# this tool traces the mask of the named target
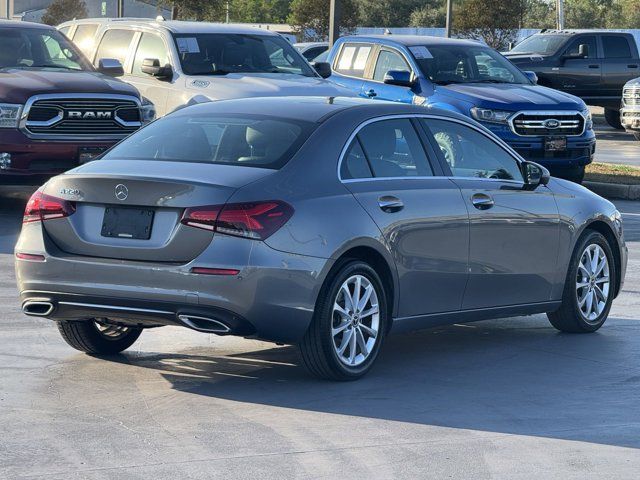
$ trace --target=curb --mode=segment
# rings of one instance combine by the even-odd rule
[[[640,185],[631,185],[584,181],[583,185],[595,193],[603,197],[627,200],[640,200]]]

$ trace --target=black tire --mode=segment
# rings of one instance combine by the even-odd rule
[[[636,140],[640,141],[640,132],[633,132],[633,135]]]
[[[587,230],[578,241],[571,258],[568,273],[566,278],[561,307],[556,312],[547,313],[550,323],[557,329],[563,332],[576,333],[587,333],[594,332],[600,328],[607,319],[615,293],[615,280],[617,275],[614,258],[610,245],[603,235],[595,231]],[[594,244],[602,248],[606,256],[609,268],[609,290],[604,309],[597,317],[590,321],[585,319],[578,305],[578,295],[576,289],[576,284],[580,260],[586,248]]]
[[[320,378],[343,381],[355,380],[365,375],[371,368],[384,342],[389,325],[388,310],[388,294],[377,272],[370,266],[362,261],[350,260],[343,263],[336,267],[325,282],[319,295],[312,322],[299,346],[303,363],[310,373]],[[356,275],[360,275],[370,282],[374,289],[378,298],[379,324],[374,346],[369,350],[368,357],[360,364],[356,366],[347,365],[340,360],[335,348],[332,333],[334,321],[334,312],[333,307],[339,296],[339,292],[344,282]]]
[[[99,329],[110,325],[100,323],[101,327],[94,320],[88,320],[84,321],[58,321],[57,323],[60,334],[69,345],[77,350],[87,353],[94,354],[114,354],[119,353],[130,347],[138,338],[142,332],[142,328],[130,327],[126,327],[126,329],[111,335],[104,333]],[[104,321],[106,319],[96,319]]]
[[[606,108],[604,112],[605,119],[608,125],[615,129],[619,130],[623,130],[624,128],[621,122],[620,116],[620,112],[618,109],[614,109]]]

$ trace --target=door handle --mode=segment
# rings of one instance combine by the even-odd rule
[[[369,97],[370,98],[376,97],[377,95],[377,94],[373,89],[369,89],[369,90],[365,92],[365,95]]]
[[[402,210],[404,206],[403,202],[398,198],[394,196],[383,196],[378,199],[378,204],[381,210],[385,212],[390,213],[396,212]]]
[[[630,64],[626,66],[629,68],[636,69],[638,68],[638,65],[636,64]]]
[[[471,200],[474,207],[480,210],[485,210],[490,208],[494,206],[494,201],[492,197],[486,194],[480,193],[472,195]]]
[[[591,64],[587,66],[589,67],[587,68],[594,69],[598,69],[599,67],[599,65],[595,64]]]

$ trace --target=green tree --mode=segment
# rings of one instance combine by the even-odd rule
[[[253,23],[285,23],[290,11],[291,0],[230,0],[230,17],[232,22]]]
[[[49,25],[56,25],[69,20],[85,18],[87,17],[86,3],[82,0],[54,0],[47,9],[42,18],[42,22]]]
[[[374,27],[407,27],[412,12],[426,6],[425,3],[431,4],[431,1],[419,0],[357,0],[357,4],[361,26]]]
[[[288,23],[292,25],[299,36],[304,39],[313,40],[322,40],[328,38],[329,32],[329,0],[293,0],[291,4],[291,12],[288,17]],[[341,22],[341,32],[346,33],[353,31],[358,24],[358,12],[354,0],[342,0]]]
[[[526,0],[525,3],[521,25],[522,28],[537,28],[541,29],[546,28],[556,28],[556,13],[555,2],[548,0]]]
[[[420,2],[422,6],[412,11],[410,17],[409,26],[416,27],[444,27],[446,22],[446,6],[444,2],[439,0],[432,0],[425,2]]]
[[[171,5],[175,10],[174,14],[176,19],[181,20],[210,21],[224,21],[226,14],[226,0],[175,0],[173,1],[167,0],[161,3],[167,5]]]
[[[525,2],[520,0],[505,1],[485,0],[464,0],[455,13],[453,27],[456,36],[482,40],[492,47],[498,49],[505,49],[508,44],[516,39],[518,30],[524,17]]]

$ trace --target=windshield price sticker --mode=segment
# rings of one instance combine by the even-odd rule
[[[408,48],[410,49],[416,59],[428,59],[433,58],[427,47],[423,46],[416,46]]]
[[[197,39],[194,37],[182,37],[177,39],[177,43],[178,49],[180,54],[187,53],[200,53],[199,45]]]

